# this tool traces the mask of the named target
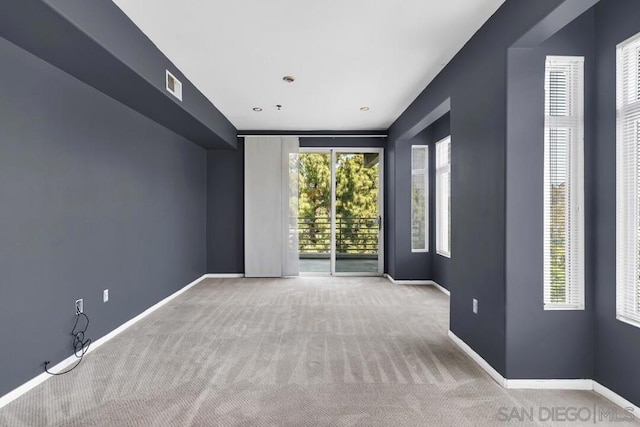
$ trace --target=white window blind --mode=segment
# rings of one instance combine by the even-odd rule
[[[428,251],[428,146],[416,145],[412,147],[411,163],[412,161],[411,176],[411,204],[412,252],[424,252]]]
[[[640,221],[638,220],[640,204],[640,59],[640,33],[634,37],[620,44],[617,49],[617,141],[616,222],[616,255],[617,319],[640,327]]]
[[[436,243],[436,250],[438,254],[448,257],[451,257],[451,228],[450,205],[450,183],[451,171],[450,152],[451,138],[448,137],[436,143]]]
[[[584,57],[569,57],[547,56],[545,71],[545,117],[544,140],[544,239],[543,243],[544,257],[544,306],[545,310],[562,309],[583,310],[585,297],[584,286],[584,157]]]

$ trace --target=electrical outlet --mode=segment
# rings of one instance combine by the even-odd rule
[[[473,313],[476,314],[478,313],[478,300],[474,298],[473,301]]]
[[[75,310],[76,314],[84,313],[83,312],[84,308],[83,305],[83,299],[77,299],[75,303]]]
[[[103,303],[105,303],[109,301],[109,291],[110,290],[106,289],[104,290],[103,291]]]

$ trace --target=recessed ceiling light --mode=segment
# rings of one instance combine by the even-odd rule
[[[361,106],[360,111],[366,112],[370,110],[370,108],[365,106],[363,107],[362,108]]]
[[[293,83],[295,80],[296,79],[292,76],[285,76],[283,77],[283,81],[284,81],[288,83]]]
[[[259,107],[255,107],[254,106],[253,111],[258,112],[262,112],[263,110],[263,109]]]

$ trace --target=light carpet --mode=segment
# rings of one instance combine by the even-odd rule
[[[52,378],[0,410],[0,426],[407,426],[594,425],[593,419],[571,423],[539,419],[550,407],[616,408],[612,403],[591,392],[566,391],[504,390],[448,339],[448,297],[433,287],[395,285],[381,278],[303,278],[291,279],[212,279],[200,283],[89,354],[78,369],[64,376]],[[523,408],[534,413],[534,420],[514,418],[513,408]],[[509,413],[511,423],[501,421]]]

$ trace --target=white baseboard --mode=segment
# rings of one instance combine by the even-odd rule
[[[85,356],[98,348],[134,324],[196,285],[206,278],[207,275],[204,275],[152,306],[99,339],[92,342],[89,348],[85,354]],[[51,377],[51,375],[44,372],[1,397],[0,398],[0,408],[5,406],[22,395],[39,385]],[[59,372],[77,362],[78,360],[74,354],[49,369],[52,372]]]
[[[449,330],[448,334],[449,338],[469,356],[482,368],[488,373],[490,377],[503,387],[506,387],[506,379],[487,362],[477,353],[469,346],[462,340],[458,337],[450,330]]]
[[[640,418],[640,407],[627,400],[621,396],[592,379],[506,379],[477,353],[462,340],[449,330],[448,334],[451,340],[457,345],[494,379],[499,384],[503,387],[509,389],[537,389],[560,390],[580,390],[593,391],[622,408],[627,409],[632,409],[635,416]]]
[[[438,282],[432,281],[431,280],[431,284],[441,291],[443,293],[448,296],[450,296],[450,291],[437,283]]]
[[[536,389],[559,390],[581,390],[594,391],[593,380],[589,379],[505,379],[505,388],[510,389]]]
[[[611,390],[597,382],[598,381],[593,381],[593,391],[599,394],[610,401],[619,406],[626,409],[631,409],[636,418],[640,418],[640,407],[634,404]]]
[[[432,280],[397,280],[388,274],[385,273],[384,276],[391,282],[395,284],[402,285],[413,285],[434,286],[442,292],[449,296],[450,296],[450,292],[445,288]]]
[[[404,285],[432,285],[432,282],[428,280],[397,280],[388,274],[385,273],[384,276],[385,277],[391,282],[395,284]]]
[[[246,276],[242,273],[216,273],[214,274],[206,274],[201,278],[203,279],[207,279],[226,278],[243,278]]]

